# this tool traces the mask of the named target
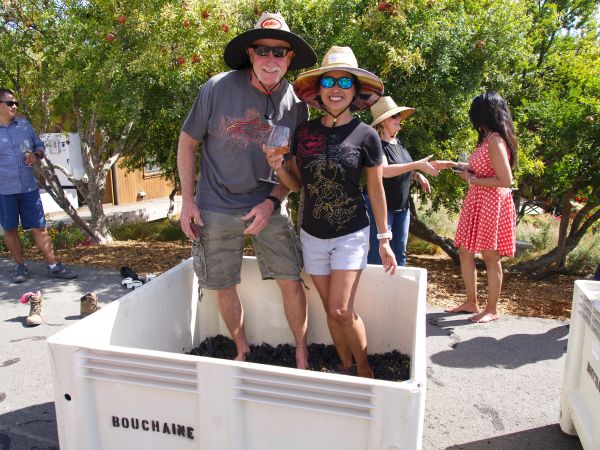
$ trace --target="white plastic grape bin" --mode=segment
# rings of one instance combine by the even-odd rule
[[[600,450],[600,281],[579,280],[575,282],[564,377],[562,389],[560,413],[560,426],[563,432],[573,435],[577,434],[584,449],[589,450]]]
[[[351,450],[384,449],[421,449],[426,383],[425,320],[426,294],[426,270],[418,268],[400,268],[394,276],[385,275],[381,266],[370,266],[363,272],[354,305],[366,324],[369,353],[381,353],[397,350],[411,357],[410,380],[400,382],[362,379],[358,377],[194,356],[185,354],[209,337],[228,332],[220,317],[214,292],[207,291],[198,303],[197,282],[190,259],[177,266],[86,318],[49,338],[59,439],[61,450],[116,449],[291,450],[338,449]],[[246,333],[250,344],[294,343],[284,315],[279,288],[274,281],[261,281],[255,258],[245,257],[239,291],[245,309]],[[303,276],[311,290],[306,291],[309,303],[309,343],[331,343],[320,299],[308,276]]]

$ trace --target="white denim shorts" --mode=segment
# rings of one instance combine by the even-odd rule
[[[314,275],[328,275],[334,270],[361,270],[367,268],[367,259],[369,244],[369,228],[368,226],[361,230],[335,238],[329,239],[321,239],[313,236],[301,229],[300,232],[300,238],[304,262],[304,270],[307,274]]]

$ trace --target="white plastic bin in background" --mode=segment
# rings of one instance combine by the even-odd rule
[[[81,149],[81,141],[78,133],[47,133],[40,135],[40,139],[43,141],[46,148],[46,158],[53,163],[61,166],[68,170],[75,178],[80,179],[84,176],[84,170]],[[69,202],[75,208],[79,208],[79,202],[76,188],[68,179],[63,172],[57,169],[55,172],[60,183]],[[62,208],[55,202],[47,191],[41,188],[40,193],[45,213],[49,213],[62,211]]]
[[[417,268],[400,268],[394,277],[385,274],[380,266],[369,266],[362,274],[355,305],[366,325],[370,354],[397,350],[411,357],[410,379],[401,383],[195,356],[185,354],[208,337],[228,332],[220,317],[214,292],[206,291],[203,299],[198,303],[197,282],[190,259],[94,314],[49,338],[59,438],[61,450],[130,449],[277,450],[281,449],[376,450],[421,449],[426,381],[425,325],[426,270]],[[268,343],[274,345],[294,342],[285,318],[279,289],[274,281],[261,281],[255,258],[245,257],[239,293],[245,308],[246,333],[250,344]],[[331,344],[322,306],[314,285],[306,277],[309,287],[309,343]]]
[[[561,399],[560,418],[560,426],[563,432],[573,435],[577,434],[584,449],[589,450],[600,450],[600,281],[593,281],[577,280],[575,284],[573,299],[564,377]]]

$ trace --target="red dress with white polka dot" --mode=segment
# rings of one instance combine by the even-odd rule
[[[470,185],[461,210],[454,243],[456,247],[462,246],[472,253],[478,253],[484,250],[497,250],[502,256],[513,256],[515,252],[515,232],[516,214],[510,188],[489,187]],[[489,138],[493,133],[478,145],[475,151],[468,159],[469,167],[475,174],[475,178],[487,178],[496,176],[489,157],[488,144]]]

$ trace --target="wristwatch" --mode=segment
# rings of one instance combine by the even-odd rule
[[[276,211],[280,208],[281,204],[281,202],[277,197],[270,195],[265,198],[273,203],[274,211]]]
[[[390,231],[386,231],[388,232],[380,233],[379,233],[376,235],[378,240],[387,239],[392,239],[392,232]]]

